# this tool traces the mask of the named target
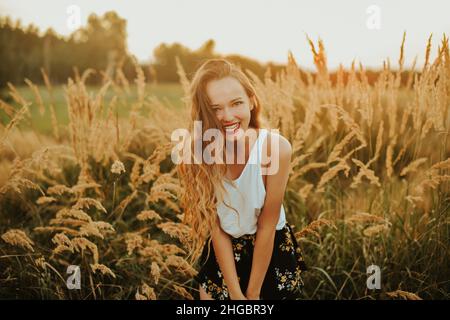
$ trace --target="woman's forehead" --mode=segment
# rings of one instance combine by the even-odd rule
[[[226,77],[226,78],[215,80],[210,81],[207,85],[206,90],[209,98],[212,104],[216,104],[227,103],[236,98],[244,98],[246,95],[244,88],[238,80],[232,77]]]

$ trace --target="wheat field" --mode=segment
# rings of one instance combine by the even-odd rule
[[[274,76],[268,70],[263,80],[249,73],[261,99],[266,127],[278,129],[293,145],[292,167],[284,201],[288,221],[292,224],[309,269],[303,276],[305,287],[302,294],[304,299],[448,299],[450,295],[449,241],[450,145],[448,141],[450,121],[450,60],[448,39],[444,36],[438,49],[431,48],[431,38],[425,48],[425,65],[404,69],[404,38],[395,68],[388,59],[374,80],[369,79],[363,66],[354,62],[348,70],[341,67],[332,81],[327,65],[324,44],[309,42],[317,70],[313,73],[300,69],[291,53],[284,71]],[[148,85],[141,69],[136,64],[137,78],[131,84],[117,72],[113,79],[105,75],[104,85],[92,91],[85,84],[93,69],[68,79],[64,89],[64,102],[59,105],[67,116],[67,123],[59,123],[53,87],[43,72],[46,88],[39,88],[27,80],[32,96],[26,98],[11,84],[8,89],[13,102],[0,101],[0,112],[4,120],[0,125],[0,299],[195,299],[199,293],[192,280],[198,268],[184,260],[190,249],[189,227],[182,223],[183,211],[178,202],[180,186],[170,155],[173,144],[170,139],[173,130],[187,127],[189,112],[180,95],[180,107],[169,100],[156,97]],[[80,266],[81,286],[75,290],[67,288],[67,268],[71,265]],[[381,272],[381,289],[368,289],[367,282],[369,265],[378,265]],[[47,116],[49,130],[43,134],[33,124],[33,115]],[[189,80],[178,62],[180,86],[186,94]],[[437,58],[429,59],[434,49]]]

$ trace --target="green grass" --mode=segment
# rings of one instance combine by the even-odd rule
[[[45,86],[38,86],[45,108],[45,113],[41,116],[33,91],[27,86],[21,86],[16,88],[22,97],[27,101],[32,103],[30,107],[31,117],[31,122],[24,121],[21,126],[30,128],[42,134],[50,134],[52,131],[50,108],[51,100],[50,94]],[[182,107],[182,99],[183,92],[179,83],[164,83],[162,84],[146,84],[145,96],[146,100],[152,96],[167,102],[177,108]],[[68,108],[65,96],[64,85],[53,86],[53,101],[57,120],[59,127],[64,127],[69,123],[68,112]],[[118,95],[118,100],[117,107],[119,118],[128,118],[131,105],[137,101],[137,91],[135,85],[130,85],[130,90],[128,94],[124,93]],[[20,107],[10,96],[6,88],[1,95],[2,99],[16,108]],[[107,105],[116,94],[111,86],[105,96],[104,101]],[[5,124],[11,120],[5,113],[0,111],[0,123]],[[94,94],[98,92],[100,86],[88,86],[88,92]]]

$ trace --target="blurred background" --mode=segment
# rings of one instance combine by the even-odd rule
[[[340,1],[266,0],[165,0],[158,1],[0,0],[0,299],[197,299],[199,285],[192,280],[199,267],[185,259],[192,250],[190,239],[192,229],[185,223],[180,194],[187,188],[198,191],[199,185],[182,186],[171,156],[171,134],[176,129],[188,127],[190,115],[186,102],[190,80],[197,67],[208,58],[225,57],[241,67],[251,79],[261,101],[263,126],[276,129],[291,142],[293,151],[290,174],[283,204],[309,270],[301,275],[305,285],[299,297],[305,299],[448,299],[450,295],[450,60],[448,36],[450,32],[449,0],[344,0]],[[301,279],[289,279],[299,284]]]
[[[37,3],[30,1],[0,0],[0,30],[1,48],[0,87],[7,83],[22,84],[25,77],[37,82],[42,82],[39,68],[44,67],[51,80],[59,83],[64,82],[76,66],[81,72],[87,68],[114,70],[115,65],[122,65],[127,78],[133,78],[130,56],[134,55],[143,66],[148,78],[164,82],[177,82],[174,55],[179,56],[188,74],[202,58],[220,55],[234,58],[260,76],[268,65],[275,69],[287,62],[287,55],[290,50],[304,69],[314,69],[314,60],[310,54],[306,34],[315,41],[320,37],[324,42],[329,55],[328,64],[330,71],[336,70],[341,62],[346,68],[355,59],[371,70],[382,68],[382,60],[387,58],[396,59],[403,34],[407,30],[407,40],[405,48],[405,66],[410,66],[416,54],[418,64],[423,63],[425,56],[425,45],[430,34],[435,34],[431,44],[437,45],[443,33],[450,30],[450,21],[447,14],[450,10],[450,3],[444,0],[416,1],[390,1],[346,0],[339,3],[325,0],[311,1],[280,0],[217,1],[201,0],[190,1],[178,0],[141,2],[136,0],[124,1],[117,0],[109,1],[60,1],[44,0]]]

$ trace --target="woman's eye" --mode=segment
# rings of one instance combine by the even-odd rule
[[[237,101],[232,105],[237,105],[242,104],[242,101]]]

